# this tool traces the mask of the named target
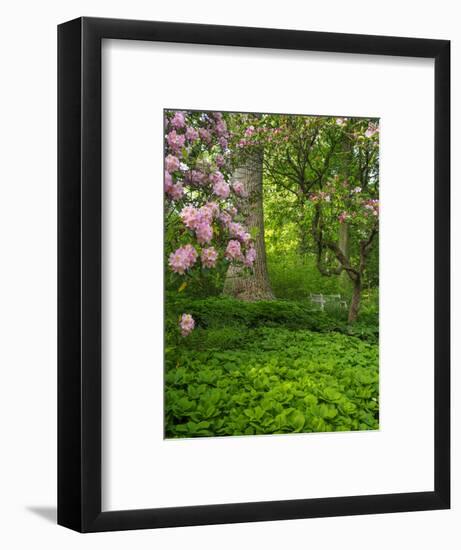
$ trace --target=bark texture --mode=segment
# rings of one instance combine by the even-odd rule
[[[358,280],[354,281],[353,292],[350,306],[348,316],[348,323],[354,323],[357,319],[359,311],[361,299],[361,295],[362,287],[360,277]]]
[[[252,301],[274,299],[268,276],[265,243],[263,201],[263,150],[257,149],[248,156],[242,165],[236,169],[233,175],[233,181],[241,181],[244,185],[247,192],[247,197],[241,200],[239,206],[245,217],[245,224],[248,230],[255,238],[256,258],[252,272],[235,265],[231,265],[228,270],[223,289],[224,294],[243,300]]]
[[[338,244],[341,251],[349,262],[350,256],[350,235],[349,226],[346,222],[339,225],[339,235]],[[350,279],[348,276],[346,271],[342,271],[340,275],[340,285],[344,291],[349,292],[350,288]]]

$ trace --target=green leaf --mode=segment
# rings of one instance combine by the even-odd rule
[[[305,422],[305,418],[304,414],[300,411],[299,410],[295,410],[290,414],[289,421],[290,425],[294,430],[296,432],[301,432],[304,426]]]

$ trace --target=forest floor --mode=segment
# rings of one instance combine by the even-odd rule
[[[263,302],[243,302],[224,297],[192,298],[176,294],[167,294],[166,307],[165,380],[165,436],[169,438],[211,436],[364,430],[379,429],[378,324],[377,315],[367,315],[351,327],[345,322],[344,315],[314,310],[306,300],[279,300]],[[184,339],[177,332],[178,317],[184,312],[192,314],[196,322],[196,329]]]

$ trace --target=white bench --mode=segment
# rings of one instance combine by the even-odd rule
[[[311,303],[318,305],[322,311],[325,309],[325,305],[336,305],[340,308],[347,309],[347,302],[342,298],[340,294],[334,295],[315,294],[311,293],[310,298]]]

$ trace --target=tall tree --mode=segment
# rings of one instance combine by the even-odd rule
[[[265,242],[263,200],[263,159],[264,151],[262,147],[253,147],[242,157],[240,165],[235,169],[232,177],[234,184],[241,181],[245,190],[245,196],[239,199],[238,206],[241,214],[244,218],[246,226],[254,240],[256,255],[252,270],[246,270],[237,265],[230,265],[227,274],[224,285],[223,293],[244,300],[269,300],[274,298],[268,275]]]
[[[350,177],[350,166],[352,165],[353,155],[353,141],[347,132],[342,132],[342,149],[341,153],[342,159],[341,173],[346,177]],[[348,221],[345,221],[339,225],[338,245],[347,260],[350,261],[350,229]],[[342,270],[340,274],[341,285],[342,289],[346,291],[350,289],[350,280],[346,271]]]
[[[317,117],[292,117],[279,115],[268,117],[263,121],[266,129],[258,133],[267,144],[268,153],[265,157],[266,168],[273,182],[282,189],[304,202],[310,213],[311,224],[310,234],[315,248],[318,271],[326,276],[345,274],[352,283],[353,289],[348,318],[351,323],[357,320],[366,265],[378,233],[378,189],[379,185],[378,168],[378,130],[377,123],[368,119],[352,119]],[[347,141],[351,142],[349,151],[344,151]],[[347,231],[340,228],[347,223]],[[291,207],[297,203],[292,201]]]

